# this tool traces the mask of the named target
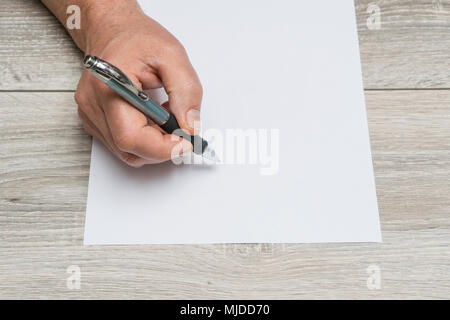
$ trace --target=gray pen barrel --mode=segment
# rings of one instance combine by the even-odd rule
[[[161,125],[165,123],[169,120],[170,114],[167,110],[149,98],[146,102],[142,100],[129,90],[112,78],[111,80],[107,81],[106,83],[111,89],[117,93],[127,101],[148,117],[156,123],[156,124]]]
[[[114,91],[161,127],[165,132],[179,136],[191,142],[194,147],[193,149],[194,153],[201,155],[206,149],[209,143],[198,135],[192,136],[181,130],[176,118],[163,107],[158,104],[151,99],[150,98],[146,101],[141,100],[133,93],[115,80],[111,79],[105,83]]]

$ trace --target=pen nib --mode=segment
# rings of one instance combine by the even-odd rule
[[[213,149],[208,146],[204,151],[202,154],[202,158],[203,157],[214,162],[214,163],[218,163],[222,162],[220,160]]]

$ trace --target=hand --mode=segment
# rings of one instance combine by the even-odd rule
[[[139,89],[152,89],[164,87],[170,101],[162,105],[174,114],[183,130],[193,134],[200,119],[200,108],[202,97],[202,87],[183,47],[176,38],[155,21],[145,15],[134,1],[125,0],[118,5],[105,7],[106,11],[102,11],[101,5],[93,10],[89,10],[83,44],[85,53],[97,56],[115,65],[125,72]],[[192,144],[186,140],[165,133],[155,124],[109,88],[85,70],[82,75],[75,96],[79,115],[87,132],[102,141],[109,150],[129,165],[135,167],[162,162],[170,159],[175,147],[184,154],[192,152]]]

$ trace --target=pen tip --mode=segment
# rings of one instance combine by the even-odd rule
[[[213,161],[215,163],[220,163],[221,161],[214,150],[212,148],[208,147],[207,147],[203,153],[202,156],[207,159]]]

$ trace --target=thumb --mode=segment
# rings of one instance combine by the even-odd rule
[[[170,63],[159,68],[158,72],[169,98],[169,108],[176,118],[181,128],[192,135],[197,134],[200,130],[200,110],[203,92],[200,81],[187,56],[177,59],[176,63]]]

